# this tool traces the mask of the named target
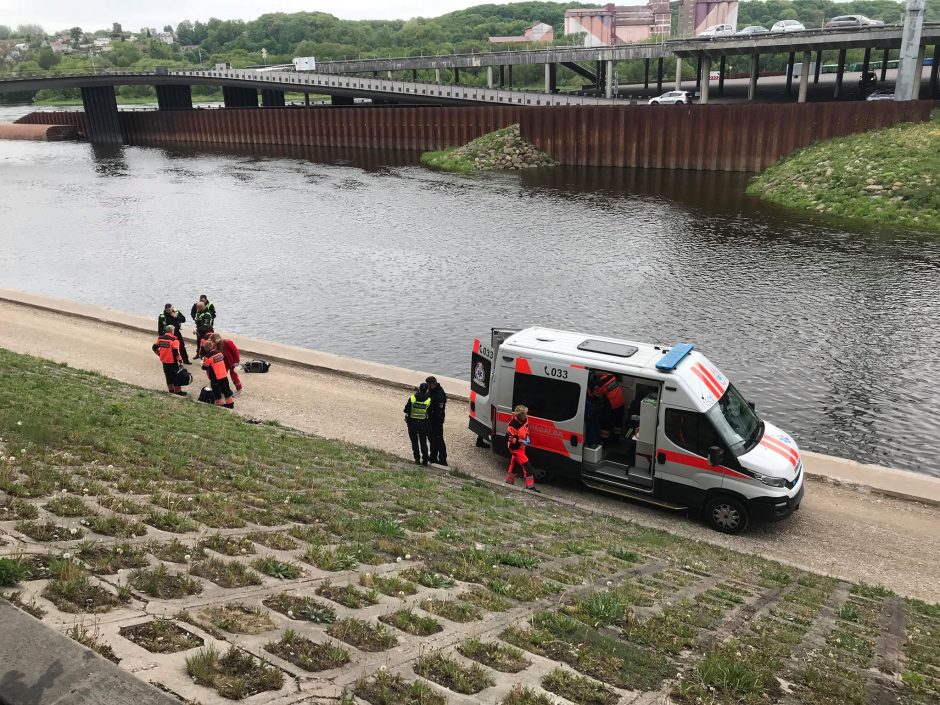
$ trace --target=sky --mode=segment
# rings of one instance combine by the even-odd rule
[[[406,19],[418,16],[431,17],[483,3],[507,4],[505,0],[359,0],[353,2],[346,0],[268,0],[261,2],[246,0],[161,0],[157,2],[130,2],[122,0],[0,0],[0,24],[11,26],[22,24],[41,24],[48,32],[78,26],[88,31],[110,27],[113,22],[120,22],[125,31],[136,31],[143,27],[161,28],[167,24],[175,26],[182,20],[206,20],[211,17],[249,20],[269,12],[323,11],[344,19]]]

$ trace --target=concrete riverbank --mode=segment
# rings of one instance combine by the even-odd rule
[[[882,583],[903,594],[940,600],[935,567],[928,557],[940,551],[940,479],[808,453],[804,457],[809,480],[804,508],[787,523],[753,528],[746,536],[726,537],[708,532],[696,521],[566,485],[545,487],[547,500],[614,514],[688,536],[775,558],[788,563],[848,579]],[[406,391],[429,374],[232,335],[247,356],[260,356],[278,363],[268,375],[246,375],[246,392],[238,401],[238,412],[255,418],[272,419],[304,431],[410,456],[401,413]],[[0,346],[90,370],[124,381],[158,390],[163,378],[149,348],[154,334],[154,321],[124,313],[17,292],[1,291],[0,296]],[[443,386],[453,396],[447,426],[451,464],[457,469],[489,481],[500,481],[503,461],[473,447],[473,436],[466,431],[467,382],[441,377]]]

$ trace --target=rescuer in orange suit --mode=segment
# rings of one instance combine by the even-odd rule
[[[206,370],[214,396],[216,405],[223,406],[227,408],[234,408],[234,397],[228,381],[228,372],[225,365],[224,355],[222,351],[217,349],[214,342],[209,340],[202,345],[202,353],[203,361],[202,368]]]
[[[523,405],[517,405],[513,412],[513,417],[510,421],[507,428],[507,444],[510,454],[510,461],[507,473],[506,482],[514,485],[516,473],[523,478],[526,489],[536,492],[541,492],[534,485],[534,478],[531,467],[525,451],[526,446],[530,443],[527,414],[528,408]]]
[[[188,395],[176,383],[176,378],[182,363],[179,341],[174,334],[175,325],[166,325],[163,334],[158,337],[152,347],[153,352],[159,357],[162,364],[167,386],[168,392],[182,396]]]
[[[617,377],[611,373],[597,370],[593,370],[589,373],[588,386],[588,397],[595,401],[595,416],[601,442],[606,443],[610,438],[612,429],[622,429],[625,401],[623,390]]]

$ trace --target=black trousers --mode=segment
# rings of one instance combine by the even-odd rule
[[[431,462],[437,462],[439,463],[446,462],[447,456],[446,444],[444,438],[444,415],[439,416],[434,416],[430,421],[430,456]]]
[[[227,377],[225,377],[220,380],[216,380],[210,379],[210,384],[215,398],[216,404],[233,403],[233,395]]]
[[[176,378],[179,368],[176,363],[162,363],[164,374],[168,388],[172,388],[176,387]]]
[[[408,419],[407,426],[415,461],[424,461],[429,460],[428,449],[428,444],[430,428],[427,421],[417,421]]]
[[[180,348],[181,357],[184,364],[190,364],[189,356],[181,332],[178,332],[176,335],[179,342]]]

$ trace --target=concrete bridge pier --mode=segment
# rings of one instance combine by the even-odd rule
[[[700,61],[700,77],[701,83],[699,103],[703,105],[708,104],[710,88],[710,79],[711,57],[705,56]]]
[[[871,56],[871,48],[867,47],[864,51],[863,60],[862,77],[866,76],[870,70]]]
[[[795,60],[795,52],[790,52],[788,56],[786,79],[785,95],[789,96],[791,94]]]
[[[157,85],[155,86],[159,110],[192,110],[192,96],[191,87],[187,85]]]
[[[719,72],[718,95],[724,95],[724,85],[726,70],[726,56],[722,54],[720,58],[719,68]]]
[[[799,79],[799,84],[798,103],[805,103],[807,98],[808,88],[809,70],[812,54],[810,51],[803,51],[801,71]]]
[[[498,80],[499,88],[501,89],[505,87],[505,66],[500,64],[498,72]]]
[[[545,93],[554,94],[558,92],[557,87],[557,64],[553,63],[547,63],[544,65]],[[490,79],[492,78],[492,73],[491,71],[487,74]]]
[[[905,7],[904,23],[900,47],[899,60],[895,92],[895,100],[900,101],[915,100],[919,98],[919,84],[923,69],[924,47],[920,46],[925,5],[924,0],[908,0]]]
[[[494,77],[493,68],[491,65],[487,67],[487,86],[490,90],[494,88]]]
[[[513,66],[514,65],[510,64],[507,71],[508,87],[511,90],[513,87]]]
[[[649,86],[650,70],[650,59],[645,57],[644,62],[644,90],[648,90]]]
[[[441,84],[441,75],[440,70],[439,68],[435,68],[435,83],[439,85]]]
[[[674,90],[678,91],[682,89],[682,61],[681,57],[676,56],[676,64],[675,85]]]
[[[460,72],[459,67],[455,66],[453,70],[454,78],[454,84],[459,84],[460,82]]]
[[[309,107],[310,103],[310,93],[308,92],[304,92],[304,103],[305,107]]]
[[[284,107],[286,103],[285,100],[285,92],[280,90],[273,90],[263,89],[261,92],[261,100],[263,107]]]
[[[614,63],[611,59],[604,62],[605,66],[604,77],[605,75],[604,86],[604,90],[605,98],[609,99],[613,98],[613,89],[614,79],[613,75],[614,67]]]
[[[662,93],[663,80],[664,76],[664,58],[660,57],[657,61],[657,92]]]
[[[890,49],[884,49],[882,56],[880,81],[884,82],[886,79],[887,70],[890,52]],[[936,58],[934,63],[936,67]]]
[[[256,89],[223,86],[223,97],[225,108],[231,108],[258,107],[258,94]]]
[[[835,98],[839,98],[842,92],[842,86],[843,82],[846,56],[846,49],[841,49],[838,54],[837,73],[833,97]]]
[[[81,92],[88,132],[87,137],[92,143],[113,144],[123,144],[124,140],[120,122],[114,89],[111,85],[102,87],[81,87]]]
[[[754,53],[751,58],[751,65],[750,78],[749,82],[747,100],[752,101],[756,99],[756,94],[759,70],[759,53]]]
[[[822,50],[818,50],[816,54],[815,70],[814,75],[814,85],[819,83],[822,64]]]
[[[930,81],[931,93],[934,98],[940,98],[940,44],[934,45],[933,61],[930,73]]]
[[[922,81],[923,65],[926,55],[926,46],[922,45],[917,55],[917,62],[916,64],[917,70],[914,77],[914,83],[913,100],[919,100],[921,84]]]

